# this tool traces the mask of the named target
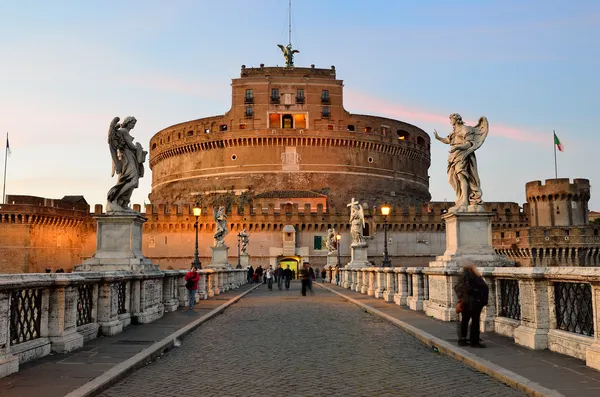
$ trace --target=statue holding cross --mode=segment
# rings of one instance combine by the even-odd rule
[[[365,225],[364,211],[362,206],[352,197],[351,203],[346,205],[351,208],[351,210],[349,223],[351,224],[351,228],[350,232],[352,239],[351,246],[367,246],[366,242],[363,235],[363,229]]]

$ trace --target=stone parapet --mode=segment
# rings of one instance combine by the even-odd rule
[[[172,311],[187,304],[187,293],[184,280],[185,271],[161,271],[149,273],[113,272],[97,272],[0,275],[0,378],[18,371],[19,364],[40,358],[53,352],[64,353],[81,347],[86,342],[96,337],[99,332],[104,335],[113,335],[120,332],[132,322],[143,324],[151,322],[161,317],[165,311]],[[222,282],[228,288],[236,288],[246,283],[246,270],[201,270],[198,296],[205,299],[208,295],[206,279],[209,274],[220,274]]]

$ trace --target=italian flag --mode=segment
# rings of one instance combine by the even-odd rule
[[[564,146],[560,141],[556,134],[554,132],[554,143],[557,147],[559,151],[563,152],[564,150]]]

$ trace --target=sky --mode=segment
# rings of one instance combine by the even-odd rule
[[[490,134],[477,154],[484,201],[525,202],[525,182],[554,178],[553,129],[566,149],[557,153],[558,177],[589,178],[593,189],[589,208],[600,212],[600,174],[596,161],[600,146],[600,1],[479,1],[294,0],[292,6],[292,44],[301,52],[294,57],[296,66],[336,67],[337,77],[345,82],[344,108],[352,113],[379,115],[412,123],[433,135],[434,128],[444,136],[450,132],[449,113],[460,113],[468,125],[475,125],[481,115],[489,118]],[[113,117],[135,116],[138,122],[131,134],[147,149],[151,135],[172,124],[225,113],[231,106],[230,79],[239,77],[241,65],[284,65],[278,44],[288,43],[288,0],[153,1],[18,1],[0,0],[0,134],[8,132],[11,152],[8,158],[6,193],[58,198],[68,195],[84,195],[90,205],[105,204],[107,191],[115,184],[107,141],[108,126]],[[434,201],[453,201],[455,196],[445,177],[448,146],[431,139],[430,192]],[[152,177],[148,171],[133,195],[132,203],[148,202]]]

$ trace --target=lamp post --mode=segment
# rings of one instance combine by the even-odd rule
[[[340,262],[340,244],[341,236],[338,232],[335,237],[336,239],[337,258],[337,263],[338,267],[341,267]]]
[[[192,263],[193,267],[196,269],[201,269],[201,263],[199,259],[198,252],[198,219],[201,214],[202,210],[198,203],[197,202],[193,208],[193,213],[195,217],[195,222],[194,226],[195,230],[195,248],[194,259]]]
[[[386,202],[381,208],[381,212],[384,217],[384,255],[382,265],[382,267],[390,267],[392,266],[388,256],[387,237],[387,217],[390,213],[391,208],[390,207]]]
[[[237,234],[238,244],[238,262],[236,268],[236,269],[240,269],[242,268],[241,263],[240,254],[240,250],[241,236],[242,238],[241,233],[239,233]]]

